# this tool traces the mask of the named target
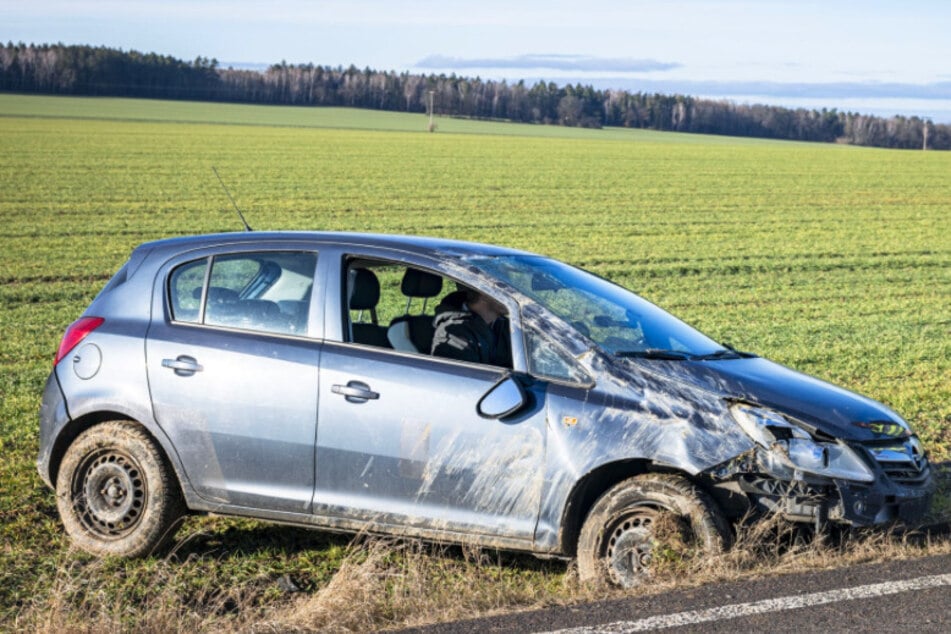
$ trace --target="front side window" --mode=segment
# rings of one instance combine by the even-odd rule
[[[526,327],[525,332],[525,337],[529,371],[537,376],[575,383],[590,383],[591,379],[585,371],[579,367],[572,357],[548,339],[539,331],[533,327]]]
[[[476,292],[465,285],[435,273],[398,263],[352,257],[345,263],[344,332],[350,342],[406,352],[456,360],[511,368],[511,331],[505,307],[489,297]]]
[[[282,334],[306,334],[310,300],[317,256],[309,252],[259,252],[215,256],[186,263],[174,269],[169,277],[169,294],[172,317],[174,321]]]

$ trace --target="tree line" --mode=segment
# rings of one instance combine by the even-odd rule
[[[0,90],[70,95],[135,97],[311,106],[338,106],[421,113],[428,111],[430,99],[436,115],[597,128],[609,126],[793,140],[845,143],[877,147],[921,149],[926,140],[928,149],[951,149],[951,127],[912,117],[885,118],[833,110],[792,109],[765,105],[750,105],[686,96],[598,89],[582,84],[560,86],[552,82],[508,82],[441,74],[416,74],[304,64],[275,64],[262,71],[221,68],[217,60],[200,57],[190,62],[163,55],[99,47],[52,44],[9,44],[0,45]]]

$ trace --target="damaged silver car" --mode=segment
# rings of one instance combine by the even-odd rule
[[[523,551],[546,557],[577,558],[580,575],[630,587],[648,573],[667,517],[707,553],[729,545],[733,521],[749,513],[777,513],[797,522],[861,526],[918,521],[926,513],[935,486],[919,439],[900,416],[873,400],[716,342],[624,288],[551,258],[493,246],[428,238],[338,233],[250,232],[162,240],[141,245],[65,334],[41,403],[38,469],[55,494],[65,529],[79,547],[99,555],[143,556],[167,543],[185,512],[243,516],[339,531],[369,531]],[[495,300],[505,314],[498,330],[511,355],[502,366],[433,355],[435,309],[453,295],[475,291]]]

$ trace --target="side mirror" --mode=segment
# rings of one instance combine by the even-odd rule
[[[484,418],[497,419],[503,418],[516,412],[522,408],[528,403],[528,399],[521,385],[511,376],[507,376],[484,395],[477,405],[477,413]]]

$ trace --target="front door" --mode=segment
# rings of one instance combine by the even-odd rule
[[[314,499],[314,513],[385,523],[408,524],[424,528],[530,539],[534,533],[540,501],[545,450],[544,392],[532,395],[533,406],[507,421],[484,419],[475,410],[479,401],[505,374],[496,367],[456,363],[358,346],[326,343],[321,358],[320,425],[317,434],[317,487]]]
[[[409,525],[420,529],[496,536],[519,540],[532,540],[538,516],[543,479],[546,433],[544,389],[538,387],[530,397],[531,405],[508,420],[483,419],[476,411],[477,404],[507,372],[500,368],[451,361],[355,344],[325,342],[321,357],[321,381],[314,510],[316,514],[384,525]]]

